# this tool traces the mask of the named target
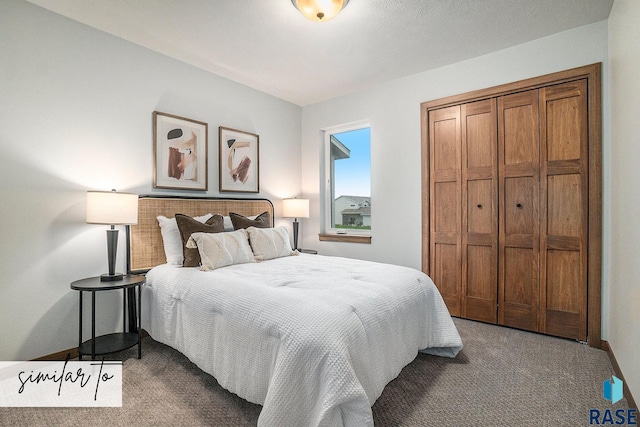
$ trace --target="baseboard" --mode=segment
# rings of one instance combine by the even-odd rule
[[[623,381],[623,393],[628,403],[630,408],[638,408],[625,380],[621,370],[618,364],[614,354],[607,340],[602,340],[602,349],[606,351],[608,355],[616,375],[619,378]]]
[[[72,359],[78,358],[78,347],[73,348],[46,355],[32,360],[34,361],[65,361],[67,358]]]
[[[31,360],[35,361],[65,361],[67,358],[72,359],[79,358],[78,347],[74,347],[66,350],[61,351],[47,355]],[[142,328],[141,333],[141,339],[149,336],[148,332]]]

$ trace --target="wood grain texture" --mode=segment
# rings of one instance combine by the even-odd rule
[[[431,111],[428,116],[430,132],[429,136],[430,182],[429,197],[431,201],[429,214],[432,222],[430,229],[430,247],[429,274],[440,291],[451,314],[457,316],[461,315],[462,300],[461,227],[461,143],[460,106],[454,106],[443,109]]]
[[[587,275],[588,285],[588,344],[593,347],[600,348],[601,342],[601,285],[602,269],[601,265],[602,255],[602,133],[601,64],[597,63],[590,67],[584,76],[587,80],[589,142],[588,153],[588,248],[588,271]]]
[[[539,92],[535,90],[498,97],[498,115],[499,213],[499,236],[498,323],[529,330],[537,331],[539,327],[539,208],[540,204],[539,191]]]
[[[349,243],[359,243],[370,244],[373,237],[368,235],[342,234],[329,234],[323,233],[318,235],[320,241],[346,242]]]
[[[463,317],[492,323],[496,322],[497,286],[497,239],[498,223],[497,200],[498,181],[497,154],[497,128],[496,103],[495,98],[461,105],[461,176],[462,220],[461,229],[462,281],[461,300]]]
[[[583,79],[540,89],[540,128],[546,131],[541,133],[541,222],[540,245],[541,258],[540,275],[540,331],[551,334],[585,341],[587,337],[588,261],[587,235],[588,231],[588,119],[587,81]],[[553,167],[560,162],[566,167]]]

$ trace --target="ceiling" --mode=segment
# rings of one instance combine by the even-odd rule
[[[386,81],[444,66],[576,27],[607,19],[614,0],[351,0],[346,8],[333,20],[323,23],[309,21],[287,0],[28,0],[35,4],[134,43],[296,104],[304,106],[364,89]]]

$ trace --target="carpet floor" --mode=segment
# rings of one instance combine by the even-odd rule
[[[602,398],[602,383],[614,373],[606,352],[573,341],[460,319],[454,319],[463,340],[464,348],[455,359],[450,359],[420,354],[385,389],[372,408],[375,426],[589,426],[589,409],[610,409],[629,408],[625,398],[613,405]],[[136,347],[110,356],[111,360],[123,360],[123,408],[0,408],[0,425],[5,426],[200,426],[255,426],[262,406],[252,404],[221,388],[213,377],[203,372],[177,351],[148,337],[142,343],[142,359],[138,361]]]

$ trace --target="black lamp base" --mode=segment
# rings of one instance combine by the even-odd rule
[[[298,237],[299,223],[297,220],[297,218],[294,218],[293,225],[294,246],[293,250],[299,250],[298,245]]]
[[[108,260],[108,273],[103,274],[100,276],[102,281],[118,281],[123,279],[123,274],[115,272],[116,258],[117,246],[118,232],[112,224],[111,229],[107,229],[107,238]]]
[[[123,280],[123,274],[121,273],[109,274],[105,273],[100,276],[100,280],[103,281],[116,281]]]

